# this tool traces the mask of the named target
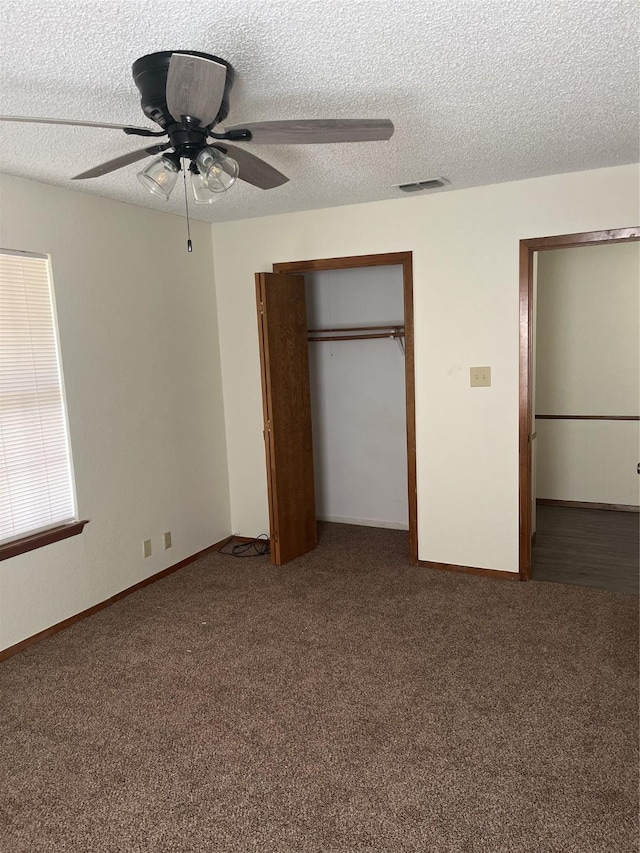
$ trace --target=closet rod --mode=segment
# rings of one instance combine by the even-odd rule
[[[404,336],[404,331],[397,330],[378,334],[354,335],[326,335],[315,337],[308,337],[308,342],[320,341],[339,341],[352,340],[383,339],[398,339]]]
[[[385,325],[367,326],[321,329],[309,329],[307,334],[332,333],[367,331],[385,330],[394,331],[402,331],[404,334],[404,324],[400,323],[393,325]]]

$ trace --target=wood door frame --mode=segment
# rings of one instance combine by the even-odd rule
[[[520,240],[519,294],[520,304],[519,320],[520,362],[519,385],[519,503],[520,523],[519,546],[519,577],[525,582],[531,578],[532,540],[532,462],[531,429],[533,409],[531,376],[533,347],[532,320],[534,274],[534,253],[540,251],[636,241],[640,240],[640,226],[619,229],[596,231]]]
[[[415,405],[414,317],[413,312],[413,276],[412,251],[400,252],[276,263],[273,264],[273,272],[284,273],[308,273],[321,271],[340,270],[379,266],[401,266],[403,279],[405,340],[405,386],[406,408],[407,453],[409,535],[409,559],[414,566],[418,564],[417,513],[416,438]]]

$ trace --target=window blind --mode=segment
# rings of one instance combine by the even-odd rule
[[[0,249],[0,543],[75,520],[75,501],[53,298],[50,266],[48,257]]]

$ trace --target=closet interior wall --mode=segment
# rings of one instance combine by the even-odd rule
[[[311,337],[325,336],[334,340],[309,340],[309,362],[314,458],[316,513],[319,520],[402,529],[408,529],[407,453],[404,340],[392,331],[404,326],[403,280],[401,266],[383,266],[309,273],[305,275],[307,322]],[[378,334],[372,327],[394,327],[383,337],[339,341],[334,338],[360,334],[350,330],[363,329],[363,335]]]
[[[536,474],[536,498],[546,500],[638,507],[640,500],[637,469],[640,434],[640,338],[638,319],[640,308],[640,241],[542,251],[538,255],[536,336],[537,340],[535,390],[535,431],[537,435]]]

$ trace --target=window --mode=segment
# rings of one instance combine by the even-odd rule
[[[79,532],[84,523],[77,521],[71,459],[54,309],[50,262],[47,256],[0,249],[0,558],[5,558]]]

